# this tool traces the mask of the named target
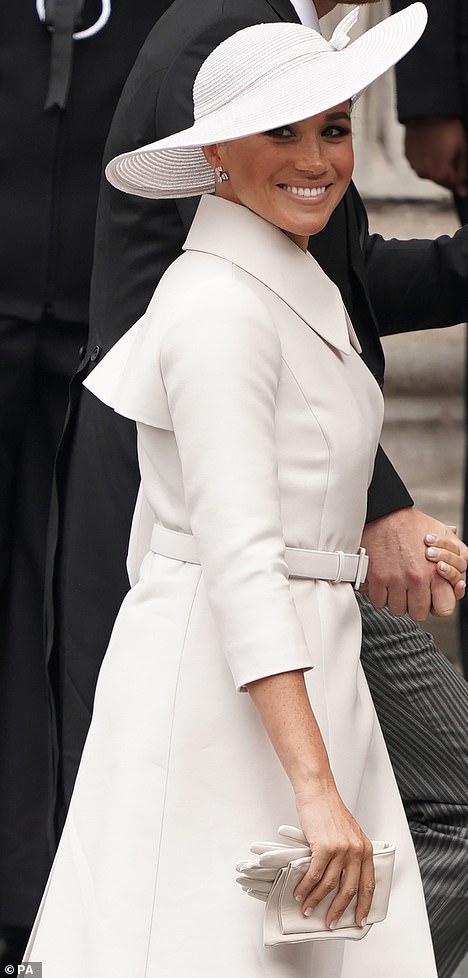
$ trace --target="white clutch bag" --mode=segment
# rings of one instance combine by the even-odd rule
[[[250,850],[257,854],[257,859],[239,864],[237,881],[248,894],[265,902],[263,941],[265,946],[314,940],[352,939],[360,940],[368,933],[372,925],[385,919],[388,910],[395,857],[395,846],[386,842],[373,842],[375,875],[375,891],[365,927],[357,926],[354,919],[356,898],[351,901],[335,929],[330,930],[325,924],[328,909],[337,891],[332,892],[320,902],[311,916],[306,917],[294,897],[294,890],[307,870],[310,860],[310,850],[301,832],[291,826],[281,826],[278,834],[287,840],[287,844],[267,843],[254,843]]]

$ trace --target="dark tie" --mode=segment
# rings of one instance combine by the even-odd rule
[[[49,84],[44,109],[50,109],[56,106],[60,109],[64,109],[66,104],[70,85],[73,55],[73,33],[80,22],[84,4],[84,0],[47,0],[46,7],[46,25],[52,31],[51,38],[51,55],[49,79]]]

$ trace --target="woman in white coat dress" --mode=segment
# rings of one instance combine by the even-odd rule
[[[360,618],[352,587],[362,581],[364,560],[358,552],[382,414],[381,391],[359,356],[359,346],[339,293],[306,251],[309,235],[322,229],[348,186],[353,166],[349,100],[409,49],[424,29],[425,9],[418,3],[349,44],[345,23],[328,43],[315,32],[294,23],[250,27],[221,44],[202,66],[194,86],[195,125],[189,130],[115,159],[107,174],[120,189],[152,197],[204,194],[181,257],[167,270],[146,312],[93,372],[86,385],[116,411],[136,421],[142,482],[128,559],[133,585],[119,612],[98,682],[94,713],[65,829],[28,948],[27,960],[42,960],[44,978],[206,978],[221,973],[228,978],[435,978],[436,972],[416,858],[386,750],[359,661]],[[261,904],[248,900],[235,883],[235,866],[254,839],[298,818],[312,851],[310,868],[294,892],[305,915],[338,883],[325,923],[333,930],[356,893],[355,923],[364,929],[375,883],[370,838],[392,840],[398,849],[389,915],[358,942],[343,939],[267,948],[261,945]]]

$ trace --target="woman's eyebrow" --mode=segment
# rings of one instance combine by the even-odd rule
[[[341,112],[327,113],[326,117],[327,121],[337,121],[345,119],[349,121],[351,117],[350,113],[345,111],[339,111]]]

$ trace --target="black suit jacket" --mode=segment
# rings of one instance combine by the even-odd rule
[[[74,43],[71,83],[66,109],[44,110],[50,69],[51,33],[38,19],[35,1],[3,0],[0,9],[0,122],[1,127],[0,174],[0,315],[38,320],[47,304],[59,319],[87,322],[94,233],[102,154],[111,119],[124,82],[147,33],[171,0],[113,0],[110,20],[97,35]],[[95,22],[101,9],[100,0],[84,0],[83,28]]]
[[[129,524],[138,482],[134,425],[116,415],[85,390],[79,391],[79,380],[144,311],[159,278],[180,250],[197,201],[152,201],[120,194],[103,179],[99,201],[91,298],[90,344],[74,389],[70,420],[57,462],[58,505],[53,509],[59,524],[60,548],[54,552],[57,526],[53,528],[49,568],[49,592],[56,600],[48,603],[48,650],[59,669],[63,756],[63,795],[68,800],[89,718],[96,675],[122,595],[128,587],[124,567]],[[323,233],[314,238],[311,247],[324,269],[339,285],[363,346],[363,355],[374,374],[382,381],[384,364],[378,329],[402,328],[404,300],[408,295],[409,320],[414,327],[460,321],[460,307],[466,308],[465,269],[468,265],[468,237],[441,250],[431,242],[388,245],[379,238],[369,236],[364,208],[354,188],[350,190]],[[147,143],[189,125],[192,118],[191,87],[202,60],[222,39],[242,27],[265,21],[298,20],[289,0],[175,0],[168,12],[160,19],[143,46],[121,96],[105,150],[105,160],[132,147]],[[411,503],[410,496],[382,452],[377,463],[370,512],[371,518]],[[448,299],[442,317],[438,283],[443,276]],[[376,301],[379,323],[372,307]],[[426,292],[419,296],[422,281]]]
[[[468,0],[424,0],[429,14],[428,24],[422,37],[415,47],[396,67],[398,104],[398,115],[401,122],[405,123],[410,120],[430,116],[457,116],[468,122]],[[408,6],[411,0],[391,0],[392,12],[396,12]]]

